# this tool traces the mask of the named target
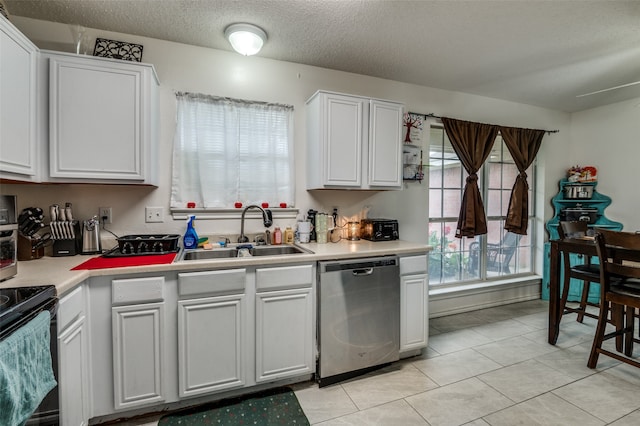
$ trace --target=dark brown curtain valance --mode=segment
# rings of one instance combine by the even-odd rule
[[[498,127],[493,125],[465,121],[441,117],[446,132],[457,155],[469,175],[466,180],[456,232],[455,236],[459,238],[487,234],[486,216],[484,207],[477,182],[477,172],[489,155],[498,132]]]
[[[461,207],[456,232],[456,237],[473,237],[487,233],[486,216],[477,181],[477,172],[489,155],[499,130],[519,172],[512,189],[504,229],[516,234],[526,235],[528,226],[528,187],[526,171],[534,160],[541,145],[545,130],[517,128],[464,121],[445,117],[441,117],[445,130],[458,157],[469,174],[464,189]]]
[[[500,132],[505,143],[510,152],[519,171],[512,189],[507,216],[504,227],[506,230],[516,234],[526,235],[528,224],[528,187],[526,171],[534,160],[541,145],[542,139],[545,133],[544,130],[527,129],[508,127],[500,127]]]

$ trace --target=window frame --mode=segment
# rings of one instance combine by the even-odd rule
[[[489,246],[489,234],[468,238],[459,239],[454,237],[458,216],[444,216],[445,206],[445,190],[459,190],[461,200],[465,181],[468,174],[456,156],[456,167],[460,168],[460,188],[448,188],[444,175],[446,166],[441,168],[440,185],[437,189],[432,187],[432,172],[428,173],[429,199],[429,244],[434,247],[429,256],[429,284],[431,288],[444,289],[448,287],[472,286],[481,283],[535,275],[536,222],[535,217],[536,207],[535,187],[537,167],[537,159],[527,171],[529,186],[529,223],[527,235],[519,237],[511,262],[516,272],[493,272],[487,270],[487,257]],[[478,172],[480,192],[485,206],[485,213],[494,210],[489,204],[489,192],[496,189],[507,193],[506,198],[502,194],[500,199],[503,204],[499,208],[500,214],[487,215],[487,225],[498,223],[502,233],[500,243],[504,234],[504,223],[513,181],[504,181],[505,164],[512,164],[518,174],[514,161],[505,161],[501,154],[500,161],[492,162],[501,164],[500,171],[501,189],[489,187],[490,173],[489,158]],[[477,276],[469,276],[468,268],[471,257],[470,247],[476,241],[480,248],[480,262]],[[442,131],[442,138],[446,138],[446,133],[441,123],[433,122],[429,124],[429,164],[432,159],[432,128]],[[443,216],[431,218],[433,207],[432,188],[440,191],[438,212]],[[499,133],[495,144],[501,143],[502,155],[506,152],[510,159],[510,154]],[[529,250],[522,255],[526,256],[525,270],[519,270],[521,250]],[[447,250],[452,244],[456,247],[452,252]],[[446,156],[442,155],[439,159],[444,162]],[[446,233],[446,227],[450,227],[450,232]],[[451,266],[457,262],[457,269]],[[447,143],[445,139],[441,139],[441,143]],[[497,148],[494,144],[492,151]],[[503,253],[500,247],[499,254]]]
[[[297,216],[298,210],[295,206],[296,202],[295,157],[294,106],[267,102],[220,97],[198,93],[176,92],[176,125],[172,151],[174,158],[171,174],[171,193],[170,210],[174,219],[182,219],[191,214],[197,214],[199,219],[236,219],[246,206],[253,204],[260,205],[264,202],[269,202],[268,208],[272,211],[274,218],[293,218]],[[276,194],[273,198],[287,198],[281,201],[268,200],[260,201],[248,199],[231,201],[228,195],[215,195],[207,201],[206,195],[194,200],[197,204],[195,209],[188,207],[190,195],[179,196],[174,201],[174,191],[178,192],[183,189],[195,190],[197,196],[199,187],[207,185],[207,180],[215,177],[217,172],[206,169],[206,174],[200,173],[192,186],[177,183],[173,181],[180,179],[182,175],[189,176],[189,157],[205,149],[209,151],[216,150],[223,152],[233,146],[237,155],[232,157],[238,162],[228,165],[228,158],[224,164],[223,171],[241,168],[246,155],[245,151],[259,148],[263,150],[267,149],[268,153],[277,156],[270,160],[276,164],[282,161],[288,161],[287,171],[284,175],[278,172],[273,178],[279,180],[288,175],[289,179],[286,184],[288,189],[280,195]],[[286,127],[280,127],[277,139],[281,145],[284,141],[286,151],[278,145],[270,145],[273,148],[244,146],[253,130],[249,125],[247,134],[240,134],[241,129],[239,125],[244,120],[244,128],[252,119],[247,120],[246,115],[253,111],[259,113],[265,111],[265,114],[286,114],[276,120],[286,123]],[[178,147],[179,140],[184,137],[184,125],[190,125],[194,122],[202,125],[196,130],[192,126],[190,137]],[[202,104],[209,108],[220,107],[219,111],[213,115],[206,116],[198,115]],[[180,115],[180,102],[193,102],[184,108],[192,108],[183,119]],[[259,119],[268,126],[276,122],[268,115],[259,115]],[[230,181],[238,185],[247,179],[241,179],[247,172],[238,172],[238,176]],[[208,148],[200,143],[201,139],[212,139],[215,134],[219,135]],[[227,116],[235,117],[233,111],[241,111],[237,117],[232,119],[232,128],[228,127]],[[184,155],[181,165],[178,161],[176,151],[182,147]],[[271,133],[263,133],[263,143],[270,143]],[[238,194],[231,197],[238,198],[244,191],[241,187],[237,187]],[[229,146],[227,134],[235,135]],[[288,202],[285,207],[280,207],[280,201]],[[241,207],[234,206],[238,201],[242,203]],[[286,152],[287,156],[282,157],[282,152]],[[218,181],[218,186],[225,181]],[[252,167],[250,162],[246,167]],[[238,134],[233,132],[237,129]]]

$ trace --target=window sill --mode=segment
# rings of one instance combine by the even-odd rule
[[[434,287],[430,286],[429,295],[431,297],[436,297],[440,296],[444,297],[456,295],[477,293],[495,290],[496,287],[504,288],[506,286],[517,286],[535,283],[539,283],[543,280],[541,276],[533,274],[522,276],[516,276],[508,278],[503,278],[494,280],[478,282],[469,282],[458,285],[438,286]]]
[[[216,209],[205,209],[192,208],[188,209],[171,209],[171,213],[174,220],[186,220],[189,215],[196,215],[198,220],[215,220],[236,219],[240,219],[244,208]],[[268,208],[272,213],[273,219],[296,219],[299,211],[297,208]],[[249,209],[244,217],[261,217],[261,212],[256,209]]]

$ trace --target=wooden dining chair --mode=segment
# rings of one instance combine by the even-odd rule
[[[591,258],[586,256],[584,263],[572,263],[570,252],[563,252],[564,274],[563,286],[561,300],[561,310],[562,314],[577,313],[577,321],[582,323],[585,316],[597,319],[599,315],[587,312],[587,306],[599,306],[598,304],[588,302],[588,297],[591,282],[600,284],[600,269],[598,264],[591,264]],[[588,226],[587,222],[581,221],[561,221],[558,227],[558,231],[560,239],[575,237],[583,237],[587,236]],[[567,306],[571,278],[583,280],[583,286],[579,306],[575,308]]]
[[[640,307],[640,241],[640,234],[599,229],[595,237],[600,267],[600,283],[601,287],[600,306],[600,312],[590,356],[587,364],[589,368],[595,368],[600,354],[606,355],[620,361],[640,368],[640,362],[632,358],[634,342],[640,342],[640,339],[633,337],[635,313]],[[603,341],[619,336],[624,336],[624,353],[610,351],[602,348]],[[608,314],[611,309],[611,318],[616,325],[615,331],[605,334]]]

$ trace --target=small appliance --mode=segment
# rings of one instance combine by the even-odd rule
[[[583,207],[578,205],[575,207],[570,207],[561,209],[560,216],[560,220],[565,221],[581,221],[593,224],[597,221],[598,215],[598,209],[590,207]]]
[[[360,238],[372,241],[382,241],[399,240],[399,232],[398,221],[393,219],[373,218],[368,219],[363,219],[360,223]]]
[[[101,252],[100,235],[100,229],[99,222],[97,216],[94,216],[91,220],[86,220],[83,222],[82,245],[82,254],[93,254]]]
[[[8,195],[2,195],[0,198],[0,281],[11,278],[17,274],[17,258],[18,248],[17,250],[18,234],[17,205],[16,196]]]

